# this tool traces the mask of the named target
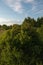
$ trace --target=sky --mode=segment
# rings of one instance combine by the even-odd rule
[[[29,17],[37,19],[38,17],[42,17],[43,15],[43,0],[0,0],[0,23],[1,25],[5,24],[9,25],[14,24],[21,24],[26,17]]]

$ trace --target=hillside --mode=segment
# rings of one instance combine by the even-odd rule
[[[43,17],[37,19],[37,22],[35,19],[28,17],[29,18],[25,18],[25,19],[21,25],[20,25],[15,24],[11,26],[7,26],[5,25],[1,26],[0,31],[0,65],[43,65]]]

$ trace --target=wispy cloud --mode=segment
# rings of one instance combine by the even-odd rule
[[[43,13],[43,7],[42,9],[43,5],[43,3],[42,5],[39,1],[38,3],[34,4],[31,11],[33,12],[33,15],[40,14],[38,13]]]
[[[39,11],[41,12],[39,13],[43,12],[43,11],[40,11],[41,10],[43,10],[42,6],[43,8],[43,1],[41,0],[39,0],[39,3],[38,0],[3,0],[3,2],[5,2],[14,12],[21,13],[25,16],[23,17],[27,16],[25,17],[29,16],[29,14],[35,15],[37,12],[37,15]],[[28,6],[26,8],[25,6],[28,4]],[[28,7],[31,6],[30,8]],[[25,5],[24,6],[24,4],[25,4]],[[30,14],[30,12],[31,12],[31,13]]]
[[[34,0],[23,0],[25,1],[23,2],[30,3],[34,2]]]
[[[27,3],[31,3],[35,1],[33,0],[3,0],[10,8],[11,6],[11,10],[12,9],[16,12],[20,13],[24,11],[23,7],[22,2]]]
[[[32,8],[31,9],[27,11],[27,14],[31,12],[33,16],[34,15],[35,15],[43,12],[43,7],[42,9],[43,5],[43,4],[42,0],[40,3],[40,1],[38,2],[34,0],[32,2]]]
[[[33,15],[37,15],[43,12],[43,10],[40,10],[38,11]]]

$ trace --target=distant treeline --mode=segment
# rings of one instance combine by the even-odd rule
[[[37,18],[37,20],[36,20],[33,18],[28,17],[27,19],[26,17],[21,25],[26,21],[27,22],[28,20],[28,24],[30,21],[31,25],[33,25],[35,27],[40,27],[43,23],[43,17]],[[7,30],[12,28],[14,26],[19,24],[15,24],[7,26],[6,24],[2,24],[4,25],[0,25],[0,29],[4,29]]]
[[[38,17],[36,21],[34,18],[27,17],[29,18],[25,18],[22,24],[20,25],[16,24],[8,26],[6,25],[0,25],[0,65],[43,65],[43,17],[39,18]]]

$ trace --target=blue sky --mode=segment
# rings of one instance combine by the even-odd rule
[[[37,19],[35,18],[43,16],[43,0],[0,0],[0,24],[8,24],[8,25],[16,23],[14,24],[21,24],[25,17],[29,17],[27,16]]]

